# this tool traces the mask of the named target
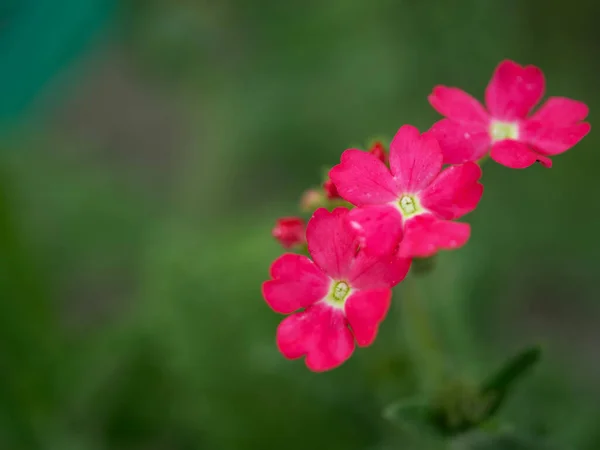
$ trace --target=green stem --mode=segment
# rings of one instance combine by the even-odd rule
[[[417,369],[417,374],[422,384],[424,392],[433,393],[445,377],[445,366],[442,352],[426,304],[419,291],[418,279],[414,274],[410,274],[405,281],[403,295],[400,301],[401,306],[400,316],[406,335],[410,352]]]

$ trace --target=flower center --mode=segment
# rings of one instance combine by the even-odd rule
[[[405,217],[410,216],[416,214],[419,210],[419,206],[415,198],[411,196],[407,195],[403,195],[399,201],[399,205],[402,212]]]
[[[519,135],[518,124],[516,123],[496,121],[492,121],[490,128],[490,134],[493,142],[509,139],[512,140],[517,140]]]
[[[333,283],[330,293],[326,299],[327,303],[331,305],[339,308],[343,307],[344,303],[350,292],[350,286],[346,282],[342,281],[338,281]]]

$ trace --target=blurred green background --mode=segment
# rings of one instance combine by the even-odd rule
[[[548,93],[584,100],[591,108],[591,121],[600,102],[597,77],[600,60],[599,3],[593,0],[417,1],[276,1],[126,0],[116,3],[100,0],[4,0],[0,1],[0,442],[0,449],[102,450],[283,449],[428,449],[381,416],[383,407],[413,395],[420,380],[407,353],[398,304],[402,299],[402,287],[373,347],[360,350],[341,368],[325,374],[310,374],[301,361],[287,362],[276,350],[273,333],[281,317],[266,307],[259,291],[271,261],[282,252],[269,233],[276,217],[295,214],[301,191],[320,182],[321,167],[336,163],[342,150],[380,134],[391,136],[404,122],[426,129],[438,118],[425,99],[435,84],[459,86],[480,98],[496,64],[505,57],[544,69]],[[600,449],[599,254],[600,211],[598,177],[600,139],[593,132],[574,149],[554,159],[554,169],[510,170],[490,162],[485,166],[483,202],[467,219],[473,225],[472,241],[463,249],[442,255],[436,272],[423,281],[423,298],[433,315],[442,347],[456,376],[476,381],[524,345],[541,342],[545,350],[542,364],[510,397],[498,420],[559,450]],[[539,448],[507,445],[493,448]]]

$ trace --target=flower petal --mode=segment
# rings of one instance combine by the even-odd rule
[[[564,126],[582,121],[588,116],[589,109],[585,103],[567,98],[561,97],[550,97],[533,115],[530,120],[538,121],[548,125]]]
[[[499,120],[512,120],[525,118],[530,111],[540,100],[543,95],[545,87],[544,75],[540,69],[531,65],[523,67],[513,61],[505,60],[498,65],[485,92],[485,99],[487,107],[493,117]]]
[[[552,163],[550,159],[537,153],[532,150],[524,143],[512,140],[504,140],[495,143],[492,147],[491,156],[492,159],[500,164],[510,168],[519,169],[526,168],[538,161],[546,167],[551,167]]]
[[[359,346],[368,346],[372,344],[376,336],[380,322],[385,318],[391,302],[391,289],[380,289],[374,290],[359,291],[351,295],[347,300],[344,307],[346,317],[350,325],[355,338]]]
[[[490,147],[491,141],[487,124],[484,126],[479,124],[467,123],[460,123],[447,119],[442,119],[434,124],[428,132],[437,139],[441,150],[443,154],[443,164],[460,164],[470,161],[476,161],[482,158],[486,154]]]
[[[588,113],[588,107],[584,103],[566,98],[553,97],[549,99],[531,118],[523,122],[520,131],[521,140],[532,145],[541,153],[548,155],[556,155],[569,149],[579,142],[590,130],[590,124],[579,122],[585,119]]]
[[[485,126],[489,123],[489,117],[486,111],[480,103],[474,98],[461,89],[442,86],[436,86],[433,90],[432,94],[429,95],[428,99],[432,107],[442,115],[456,122],[463,123],[474,123],[481,124]]]
[[[438,143],[434,136],[427,133],[421,135],[416,127],[409,125],[404,125],[397,132],[390,145],[390,152],[389,156],[390,170],[397,180],[398,188],[401,193],[416,193],[425,187],[437,176],[441,169],[443,156]]]
[[[591,127],[589,123],[580,123],[571,125],[564,127],[546,126],[541,122],[528,121],[522,129],[521,139],[534,146],[536,150],[545,155],[554,155],[562,153],[570,149],[589,133]]]
[[[375,156],[365,151],[350,149],[342,153],[340,164],[333,167],[329,172],[329,176],[336,186],[340,196],[349,202],[357,206],[385,203],[392,201],[397,197],[397,191],[396,184],[388,168]]]
[[[482,174],[481,168],[475,162],[469,162],[465,164],[453,166],[443,171],[433,182],[433,183],[422,192],[419,199],[422,205],[428,210],[435,213],[440,217],[448,220],[458,218],[474,210],[476,207],[483,193],[483,185],[478,182]]]
[[[470,224],[437,219],[432,214],[422,214],[408,220],[406,222],[404,231],[405,235],[400,245],[398,253],[400,257],[428,257],[434,255],[439,249],[452,249],[459,248],[467,242],[470,236]]]
[[[271,275],[273,279],[265,282],[262,287],[262,293],[268,305],[275,311],[279,313],[288,314],[294,311],[308,306],[324,298],[327,294],[331,281],[310,259],[303,255],[291,254],[285,254],[275,260],[271,267]]]
[[[308,223],[306,233],[308,246],[308,250],[314,261],[326,274],[335,279],[345,278],[349,272],[358,244],[357,238],[355,233],[348,223],[348,208],[336,208],[331,212],[324,208],[318,208]]]
[[[382,205],[378,206],[368,206],[352,209],[348,216],[351,225],[358,235],[361,247],[367,252],[372,255],[379,256],[391,254],[394,248],[402,238],[402,217],[398,209],[390,205]]]
[[[399,258],[397,254],[393,254],[381,257],[372,255],[362,250],[358,252],[354,262],[353,267],[348,279],[353,288],[362,289],[375,289],[393,287],[405,278],[411,265],[411,259]]]
[[[282,321],[277,330],[277,345],[282,354],[289,359],[295,359],[306,355],[306,364],[312,371],[325,371],[337,367],[350,357],[354,349],[354,340],[352,334],[348,328],[347,323],[342,310],[333,308],[324,303],[318,303],[301,312],[291,315]]]

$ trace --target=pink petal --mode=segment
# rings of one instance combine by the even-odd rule
[[[339,195],[352,204],[359,206],[386,203],[394,200],[397,196],[396,184],[388,168],[375,156],[365,151],[350,149],[342,153],[340,164],[335,166],[330,170],[329,175],[337,188]]]
[[[495,143],[492,147],[491,156],[492,159],[500,164],[510,168],[519,169],[528,167],[538,161],[546,167],[551,167],[552,163],[550,159],[537,153],[532,150],[524,143],[512,140],[504,140]]]
[[[505,60],[498,65],[485,92],[485,98],[487,107],[493,117],[499,120],[512,120],[525,118],[530,111],[540,100],[543,95],[545,87],[544,75],[540,69],[532,65],[523,67],[513,61]]]
[[[328,292],[331,280],[307,257],[295,254],[285,254],[275,260],[271,267],[271,275],[273,279],[265,282],[262,287],[263,296],[270,307],[276,312],[287,314],[310,305],[324,298]]]
[[[372,344],[377,334],[378,328],[380,323],[385,317],[389,308],[392,294],[390,289],[373,290],[359,291],[351,295],[346,302],[344,307],[347,319],[352,329],[353,334],[359,346],[368,346]]]
[[[282,354],[289,359],[295,359],[306,355],[306,364],[312,371],[324,371],[332,369],[340,365],[351,356],[354,349],[354,340],[352,334],[348,328],[347,323],[342,310],[333,308],[324,303],[318,303],[301,312],[291,315],[282,321],[277,330],[277,345]]]
[[[397,254],[392,254],[381,257],[372,255],[362,250],[358,252],[354,262],[353,267],[348,279],[353,288],[362,289],[378,289],[382,288],[393,287],[405,278],[411,265],[411,259],[399,258]]]
[[[356,208],[350,211],[348,216],[351,224],[360,239],[360,244],[366,252],[372,255],[379,256],[391,254],[394,248],[402,238],[402,217],[398,209],[390,205],[382,205],[380,206],[368,206]]]
[[[590,123],[580,123],[571,125],[564,127],[547,126],[541,122],[528,121],[522,129],[520,137],[528,143],[534,146],[536,150],[545,155],[554,155],[562,153],[568,150],[574,146],[584,137],[588,134],[591,128]]]
[[[441,150],[443,154],[443,164],[459,164],[470,161],[476,161],[485,156],[489,149],[491,144],[488,124],[459,123],[449,119],[442,119],[433,125],[428,132],[437,139]]]
[[[481,168],[475,162],[469,162],[462,165],[453,166],[443,171],[433,182],[433,183],[422,192],[419,198],[422,205],[428,210],[435,213],[440,217],[448,220],[458,218],[474,210],[476,207],[483,193],[483,185],[478,182],[482,174]]]
[[[549,99],[531,118],[523,122],[520,131],[521,140],[534,146],[537,150],[545,155],[554,155],[564,152],[578,143],[590,130],[590,124],[579,122],[585,119],[588,113],[588,108],[584,103],[565,98],[554,97]]]
[[[348,273],[358,245],[356,236],[348,222],[348,208],[336,208],[331,212],[324,208],[319,208],[314,213],[307,226],[306,234],[308,246],[308,250],[314,261],[326,274],[335,279],[345,278]]]
[[[425,187],[437,176],[441,169],[443,156],[437,141],[433,136],[426,133],[420,135],[418,129],[409,125],[404,125],[399,130],[391,142],[389,159],[391,172],[395,175],[400,193],[416,193]]]
[[[469,224],[438,219],[430,214],[422,214],[408,220],[405,225],[405,235],[400,245],[399,252],[399,257],[427,257],[431,256],[441,249],[454,249],[463,246],[468,240],[470,236],[470,228]]]
[[[489,116],[481,104],[474,98],[461,89],[442,86],[436,86],[428,99],[432,107],[442,115],[456,122],[463,123],[474,123],[481,124],[485,126],[489,123]]]
[[[538,121],[550,125],[564,126],[582,121],[586,118],[589,112],[587,105],[582,102],[562,97],[550,97],[533,115],[530,120]]]

